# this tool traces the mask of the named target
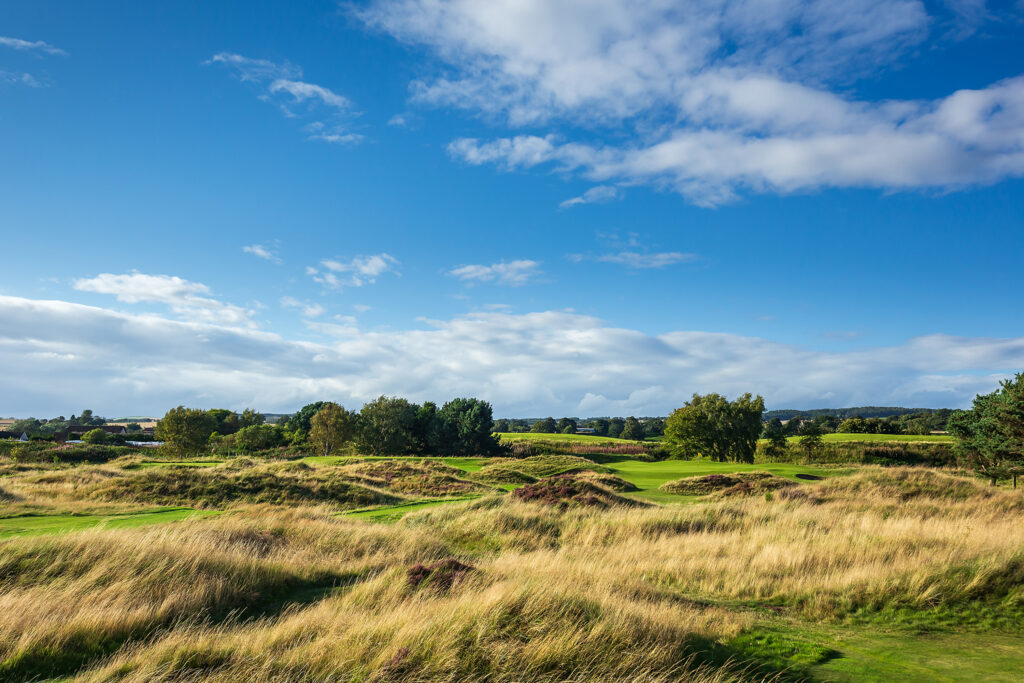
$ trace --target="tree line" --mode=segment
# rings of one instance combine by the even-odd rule
[[[643,440],[649,437],[663,435],[665,421],[660,418],[639,418],[631,416],[626,418],[617,417],[609,418],[600,418],[584,421],[569,417],[562,417],[556,421],[552,416],[537,420],[515,419],[500,419],[495,422],[495,431],[501,433],[525,433],[572,434],[579,433],[582,428],[590,429],[595,436],[636,440]]]
[[[361,406],[360,411],[351,411],[334,402],[320,401],[306,405],[283,423],[265,424],[262,416],[254,412],[251,421],[238,416],[237,430],[233,419],[219,411],[206,411],[179,406],[169,411],[157,424],[156,435],[171,450],[184,455],[199,453],[210,447],[247,452],[254,452],[287,446],[328,456],[351,445],[364,454],[396,456],[403,455],[490,456],[501,453],[502,449],[495,436],[491,404],[476,398],[455,398],[439,407],[431,401],[419,405],[399,397],[381,396]]]

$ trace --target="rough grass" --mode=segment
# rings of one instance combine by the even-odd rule
[[[587,470],[604,473],[611,473],[610,469],[586,458],[569,455],[540,455],[519,459],[504,459],[496,460],[494,464],[483,467],[477,474],[481,476],[487,476],[502,472],[513,471],[536,478],[548,477],[572,471]]]
[[[787,669],[794,678],[840,661],[856,663],[859,650],[827,637],[827,629],[875,635],[883,623],[898,652],[900,638],[920,651],[928,645],[913,634],[926,628],[1024,632],[1024,530],[1021,492],[994,489],[947,474],[911,469],[867,468],[859,473],[786,489],[810,492],[806,497],[731,496],[691,506],[545,506],[502,495],[420,509],[389,525],[367,523],[327,508],[241,507],[211,519],[147,528],[80,532],[59,537],[14,539],[0,544],[0,679],[16,681],[71,675],[86,681],[389,680],[416,681],[449,680],[540,681],[565,680],[748,680]],[[935,678],[922,654],[913,669],[888,668],[873,659],[873,676]],[[997,653],[1008,672],[1024,667],[1024,646]],[[419,565],[429,584],[411,584],[410,571]],[[541,481],[576,481],[598,488],[584,474]]]
[[[398,502],[398,497],[362,486],[350,480],[332,473],[307,474],[284,471],[246,470],[237,473],[221,470],[206,470],[198,468],[162,468],[143,470],[131,476],[124,476],[97,483],[83,490],[81,495],[94,500],[121,501],[162,505],[183,505],[218,508],[239,503],[268,503],[277,505],[328,504],[348,509]]]
[[[659,488],[663,491],[680,495],[707,495],[711,494],[730,495],[760,493],[797,485],[793,481],[767,472],[754,471],[725,474],[712,474],[694,477],[689,477],[665,483]]]
[[[393,459],[389,460],[372,460],[348,464],[340,469],[342,473],[369,485],[402,494],[428,497],[459,496],[490,491],[491,487],[462,478],[465,474],[464,470],[431,460],[414,461]]]
[[[638,501],[619,496],[610,489],[600,485],[592,478],[569,475],[562,475],[543,479],[513,490],[513,496],[520,501],[563,507],[572,506],[582,506],[604,508],[615,506],[631,506],[644,505]]]

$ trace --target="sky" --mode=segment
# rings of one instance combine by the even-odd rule
[[[355,407],[381,394],[438,402],[471,395],[491,401],[498,417],[665,415],[695,393],[762,394],[769,409],[883,405],[959,408],[1024,367],[1024,230],[1024,2],[885,0],[409,0],[163,3],[8,0],[0,10],[0,415],[45,417],[91,409],[102,416],[159,415],[174,405],[289,412],[318,399]]]

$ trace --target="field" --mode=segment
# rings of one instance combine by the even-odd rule
[[[605,443],[631,444],[636,442],[629,440],[589,434],[565,434],[524,432],[520,433],[512,432],[502,432],[496,434],[501,441],[537,441],[570,442],[590,443],[594,444]]]
[[[554,680],[1018,680],[1024,655],[1024,493],[929,468],[732,463],[543,455],[523,459],[310,457],[292,461],[234,458],[176,462],[145,460],[145,453],[95,465],[5,464],[0,498],[0,680],[23,681],[57,678],[87,681]]]

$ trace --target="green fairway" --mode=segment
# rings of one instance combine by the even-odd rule
[[[1024,636],[1004,633],[945,633],[924,635],[844,629],[828,633],[821,642],[839,652],[839,656],[811,668],[810,672],[815,681],[877,681],[888,680],[911,681],[1019,681],[1024,670]]]
[[[723,463],[707,461],[668,460],[655,462],[647,462],[636,460],[623,460],[623,461],[604,464],[619,476],[636,485],[641,490],[627,495],[664,503],[690,501],[692,496],[682,496],[660,491],[659,487],[666,482],[686,477],[753,471],[764,471],[799,481],[795,474],[827,475],[829,471],[818,468],[792,464],[763,464]]]
[[[0,538],[25,535],[33,535],[59,533],[81,530],[101,526],[105,528],[124,528],[169,522],[192,518],[204,517],[219,514],[219,511],[196,510],[189,508],[174,507],[176,508],[160,508],[137,512],[109,515],[75,515],[65,514],[43,515],[23,515],[0,518]]]
[[[394,522],[410,512],[439,505],[471,500],[480,496],[467,496],[460,498],[437,500],[413,501],[412,502],[342,513],[345,517],[353,517],[376,522]]]
[[[628,444],[636,444],[641,442],[590,434],[564,434],[522,432],[524,433],[495,433],[500,440],[505,441],[549,441],[572,442],[581,442],[591,444],[607,443]]]

